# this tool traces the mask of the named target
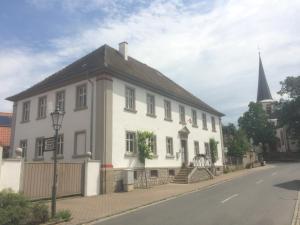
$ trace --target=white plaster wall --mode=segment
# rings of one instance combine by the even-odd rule
[[[125,131],[135,131],[139,130],[144,131],[151,131],[155,133],[157,137],[157,150],[158,158],[146,161],[146,167],[180,167],[182,162],[181,158],[176,159],[176,152],[179,152],[180,148],[180,140],[178,136],[178,132],[183,126],[179,122],[179,102],[171,99],[165,98],[159,94],[153,93],[137,86],[124,82],[115,78],[113,80],[113,140],[112,149],[113,147],[112,161],[114,168],[123,168],[140,166],[137,157],[131,157],[125,156],[126,147],[125,138]],[[192,107],[181,103],[180,104],[185,106],[187,127],[190,131],[188,139],[188,143],[189,161],[192,161],[194,154],[194,141],[199,141],[200,153],[205,153],[204,143],[209,142],[209,138],[213,138],[219,142],[218,147],[218,153],[219,159],[215,165],[222,165],[222,157],[219,118],[215,115],[216,127],[216,132],[212,132],[211,119],[211,114],[207,113],[207,124],[208,130],[202,130],[202,111],[197,108],[198,128],[194,128],[188,121],[191,117],[191,113]],[[125,103],[125,85],[135,88],[136,102],[136,107],[137,113],[132,113],[124,111]],[[150,93],[155,95],[156,113],[156,118],[146,116],[147,105],[146,104],[146,93]],[[164,119],[164,99],[167,99],[171,101],[172,111],[172,122],[166,121]],[[171,159],[166,158],[166,136],[173,137],[173,147],[175,158]]]
[[[90,152],[90,140],[89,136],[90,132],[90,117],[91,95],[91,86],[87,80],[85,80],[80,82],[68,85],[64,87],[46,92],[42,94],[25,99],[21,101],[17,102],[17,115],[13,151],[19,146],[20,140],[27,139],[28,144],[27,155],[27,161],[33,161],[35,154],[35,141],[37,137],[50,137],[54,135],[50,113],[55,110],[55,104],[56,92],[63,90],[65,91],[65,115],[63,120],[62,129],[58,132],[64,134],[64,158],[66,161],[71,160],[74,152],[74,136],[75,132],[85,130],[86,132],[86,150]],[[76,95],[76,88],[78,85],[87,83],[87,109],[75,111]],[[38,98],[47,95],[47,117],[44,119],[37,119]],[[30,121],[23,123],[21,122],[23,102],[27,101],[30,100]],[[53,152],[46,152],[44,155],[44,160],[51,160]]]
[[[12,159],[8,160],[2,160],[2,166],[0,163],[1,168],[0,181],[0,191],[4,189],[11,189],[15,192],[19,192],[20,188],[21,175],[22,161],[20,160],[15,160]]]
[[[84,196],[92,196],[99,195],[100,193],[100,161],[86,161],[85,164],[85,183]]]

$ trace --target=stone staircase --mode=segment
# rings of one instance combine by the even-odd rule
[[[173,181],[171,182],[174,183],[181,184],[185,184],[197,182],[206,180],[211,179],[213,179],[213,175],[212,174],[209,170],[205,168],[187,167],[183,167],[183,169],[182,167],[176,176],[175,176]]]
[[[182,167],[178,173],[174,178],[173,183],[183,184],[187,184],[188,182],[188,178],[189,174],[192,170],[194,168],[188,167]]]

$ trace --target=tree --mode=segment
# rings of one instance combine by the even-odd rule
[[[300,76],[297,77],[288,77],[283,81],[279,83],[283,86],[281,86],[281,90],[278,93],[283,96],[288,94],[288,98],[287,100],[283,100],[283,98],[277,105],[277,110],[276,112],[279,126],[286,126],[288,135],[293,138],[298,139],[300,142]]]
[[[151,147],[151,141],[150,141],[154,136],[153,132],[143,131],[139,131],[137,132],[138,146],[138,156],[139,160],[143,165],[144,163],[144,175],[146,184],[146,188],[148,186],[147,183],[147,177],[146,173],[145,164],[146,159],[153,159],[153,153]]]
[[[276,133],[274,124],[268,121],[267,116],[260,103],[258,103],[250,102],[248,107],[249,107],[248,111],[244,113],[242,117],[239,118],[238,123],[240,128],[246,132],[248,139],[252,138],[254,144],[257,145],[260,143],[264,144],[263,145],[264,150],[266,150],[266,145],[272,146],[277,143],[276,142],[275,131]]]
[[[209,144],[210,148],[210,152],[211,156],[210,154],[211,159],[212,169],[214,172],[215,174],[215,165],[214,165],[218,159],[218,151],[217,147],[218,143],[215,139],[211,138],[210,137]]]
[[[224,146],[228,147],[230,142],[233,138],[237,131],[237,129],[233,123],[229,123],[228,125],[223,125],[222,128],[223,138]]]
[[[234,135],[232,139],[229,141],[228,150],[228,155],[239,157],[243,156],[250,148],[251,146],[249,142],[246,134],[244,130],[239,129]]]

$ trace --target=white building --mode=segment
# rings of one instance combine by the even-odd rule
[[[119,51],[105,45],[96,50],[21,93],[7,98],[14,103],[12,137],[12,149],[19,147],[24,148],[24,156],[27,161],[47,161],[52,159],[52,153],[43,151],[43,139],[53,135],[50,114],[57,107],[65,111],[64,119],[59,139],[59,159],[67,161],[76,160],[85,160],[91,151],[93,159],[101,160],[103,174],[101,184],[103,192],[117,189],[118,182],[122,179],[122,170],[129,168],[137,169],[144,166],[139,163],[136,145],[137,131],[152,131],[155,135],[153,142],[154,159],[146,161],[145,166],[151,176],[159,178],[173,175],[184,163],[187,165],[192,162],[195,154],[209,154],[209,139],[212,138],[218,141],[218,160],[215,165],[221,167],[223,163],[223,146],[221,130],[221,117],[224,115],[208,105],[184,89],[156,70],[128,56],[127,43],[123,42],[119,46]]]

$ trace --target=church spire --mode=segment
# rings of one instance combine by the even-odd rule
[[[272,98],[268,84],[266,78],[262,63],[260,53],[259,54],[259,74],[258,83],[257,98],[257,102],[259,102],[263,100],[272,99]]]

